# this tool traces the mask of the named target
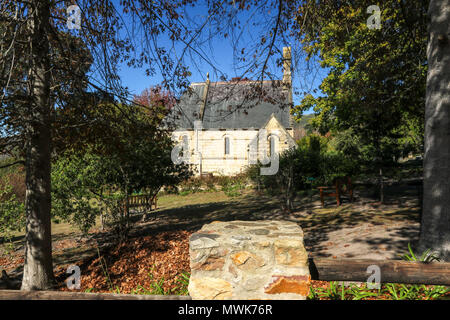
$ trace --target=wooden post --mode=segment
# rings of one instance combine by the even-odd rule
[[[0,290],[0,300],[191,300],[190,296],[172,295],[146,295],[124,294],[98,293],[69,292],[59,291],[32,291],[10,290]]]

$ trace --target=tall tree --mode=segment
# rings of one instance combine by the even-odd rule
[[[155,196],[163,186],[173,186],[190,177],[189,165],[172,163],[171,154],[174,144],[169,133],[160,123],[168,109],[163,101],[156,98],[152,101],[148,101],[146,108],[135,106],[116,106],[112,104],[103,104],[94,109],[100,128],[94,132],[88,128],[87,132],[77,130],[75,134],[80,136],[78,146],[59,155],[53,165],[52,174],[53,191],[52,196],[52,214],[77,224],[84,233],[95,223],[95,217],[102,211],[102,216],[114,221],[115,233],[122,240],[126,239],[131,226],[130,213],[127,200],[132,193],[140,191],[147,195],[149,200]],[[100,210],[98,203],[104,205],[108,210]],[[93,199],[97,199],[97,205],[91,204]]]
[[[0,7],[1,20],[0,27],[2,34],[1,46],[0,83],[2,90],[0,120],[2,128],[2,139],[1,152],[10,154],[16,157],[17,161],[25,164],[26,174],[26,197],[25,206],[26,222],[25,261],[22,286],[23,290],[46,289],[53,285],[53,267],[52,263],[50,218],[51,198],[48,192],[51,187],[50,175],[52,146],[52,138],[55,106],[65,100],[63,95],[72,95],[83,86],[84,74],[89,68],[90,63],[85,63],[89,55],[82,44],[69,34],[58,32],[52,29],[51,20],[51,3],[44,1],[29,2],[27,6],[6,0]],[[71,70],[69,75],[66,59],[67,55],[71,56]],[[57,46],[57,41],[65,41],[67,48]],[[52,38],[53,32],[57,32]]]
[[[30,21],[31,59],[30,75],[31,79],[31,111],[26,119],[25,132],[26,139],[25,148],[26,185],[27,187],[25,208],[26,220],[25,261],[22,286],[23,291],[49,287],[53,280],[52,249],[51,239],[50,216],[51,198],[48,192],[50,188],[51,132],[50,116],[51,112],[50,93],[50,74],[49,43],[47,39],[50,27],[49,19],[50,15],[50,3],[45,1],[35,1]]]
[[[72,1],[37,0],[23,1],[4,0],[0,4],[0,99],[1,107],[0,118],[2,138],[0,152],[17,155],[19,162],[24,162],[26,169],[26,250],[22,290],[49,289],[53,284],[53,271],[51,250],[51,183],[50,178],[52,153],[68,146],[62,133],[66,129],[88,124],[84,108],[94,105],[74,96],[83,92],[96,90],[114,98],[114,102],[128,99],[129,93],[121,84],[117,74],[119,62],[126,61],[132,66],[145,68],[148,75],[153,75],[159,69],[165,78],[165,86],[184,86],[186,73],[182,58],[175,64],[169,51],[160,46],[158,37],[164,37],[187,44],[194,44],[184,39],[191,37],[179,22],[178,8],[184,1],[167,1],[156,3],[144,1],[125,1],[118,7],[111,1],[77,1],[78,9],[75,15],[81,14],[80,21],[70,13],[70,19],[75,19],[76,29],[69,29],[67,10]],[[95,68],[85,77],[84,61],[76,52],[84,47],[88,50]],[[131,15],[130,21],[140,28],[126,29],[123,23],[127,14]],[[78,43],[74,43],[73,39],[78,39]]]
[[[120,64],[125,62],[130,66],[144,69],[148,77],[158,73],[162,75],[164,88],[175,92],[188,86],[187,76],[191,75],[185,61],[203,61],[216,71],[215,65],[202,48],[206,40],[200,36],[202,32],[214,29],[218,25],[223,24],[222,13],[226,11],[236,13],[248,9],[246,1],[227,2],[205,2],[208,15],[200,25],[195,18],[190,26],[186,24],[184,8],[190,8],[199,1],[172,0],[156,1],[133,0],[116,3],[109,1],[79,0],[73,8],[73,1],[41,0],[17,1],[5,0],[0,2],[0,121],[2,138],[0,144],[0,152],[18,155],[18,161],[26,163],[26,208],[27,218],[25,266],[22,289],[29,290],[51,288],[53,280],[50,218],[51,202],[51,155],[70,146],[63,133],[69,128],[76,129],[90,124],[96,126],[98,119],[90,123],[86,114],[93,105],[85,92],[97,91],[105,97],[114,97],[112,102],[119,106],[128,104],[131,94],[121,83],[118,73]],[[274,41],[266,47],[267,59],[260,57],[264,62],[262,75],[267,74],[267,62],[274,53]],[[85,61],[75,52],[85,46],[93,61]],[[280,14],[282,1],[272,1],[269,6],[277,8]],[[92,67],[85,78],[82,70],[86,63]],[[278,22],[273,30],[276,36],[280,30]],[[78,39],[80,45],[74,45],[73,38]],[[61,73],[66,76],[61,84]],[[266,13],[263,21],[269,21]],[[68,12],[69,5],[74,10]]]
[[[353,1],[333,1],[305,2],[300,7],[298,17],[298,37],[309,57],[318,55],[322,67],[328,68],[328,74],[319,86],[324,96],[314,97],[308,94],[296,109],[299,114],[312,107],[317,115],[315,123],[318,128],[325,132],[331,129],[340,131],[350,129],[366,147],[365,161],[379,176],[380,198],[383,202],[383,168],[400,155],[403,139],[410,144],[415,140],[406,138],[411,135],[411,127],[421,122],[423,117],[426,67],[425,47],[426,43],[426,4],[421,2],[395,1],[386,1],[381,8],[380,29],[371,29],[366,23],[368,16],[366,10],[370,5],[371,1],[359,1],[357,6]],[[420,138],[422,126],[415,126],[414,131]]]
[[[429,6],[429,40],[427,49],[428,63],[428,68],[426,92],[425,133],[424,179],[423,208],[420,237],[420,249],[424,250],[430,248],[438,252],[444,260],[450,261],[450,38],[450,0],[431,0]]]

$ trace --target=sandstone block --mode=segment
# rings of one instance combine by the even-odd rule
[[[190,255],[191,277],[188,289],[190,295],[194,299],[305,299],[309,291],[309,281],[308,256],[303,244],[303,233],[301,229],[296,223],[287,221],[265,221],[235,221],[223,222],[217,221],[203,226],[201,230],[193,234],[190,239]]]
[[[191,269],[203,270],[207,271],[216,270],[221,270],[223,267],[225,263],[225,259],[223,258],[219,258],[209,257],[203,261],[195,263],[191,266]]]
[[[231,298],[232,291],[232,287],[230,283],[222,279],[218,278],[207,277],[199,278],[191,277],[188,288],[191,297],[195,300],[223,300]]]
[[[275,242],[275,258],[277,263],[282,265],[293,266],[299,266],[299,267],[307,265],[308,257],[307,253],[304,247],[302,240],[281,239],[276,241]]]
[[[236,266],[240,269],[247,270],[252,270],[256,269],[265,265],[264,259],[254,254],[247,251],[240,251],[231,255],[231,259]]]
[[[265,293],[272,294],[291,293],[298,294],[305,297],[309,294],[310,284],[310,276],[281,276],[275,275],[277,276],[273,276],[273,281],[269,285],[265,287]]]

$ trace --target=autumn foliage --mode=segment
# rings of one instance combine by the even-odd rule
[[[156,109],[157,110],[165,114],[171,110],[174,106],[176,102],[174,95],[170,91],[166,90],[160,86],[154,86],[144,89],[139,95],[135,95],[133,101],[134,103],[144,107],[146,111],[146,113],[150,116],[154,115]]]

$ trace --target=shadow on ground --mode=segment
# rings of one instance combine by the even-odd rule
[[[172,230],[186,230],[195,231],[199,229],[205,224],[214,221],[244,220],[248,221],[261,220],[289,220],[297,223],[303,228],[305,235],[305,244],[311,255],[323,257],[335,257],[358,258],[362,257],[379,258],[399,258],[399,254],[406,253],[408,243],[415,244],[418,239],[419,208],[418,193],[416,186],[395,186],[386,188],[387,197],[384,204],[379,203],[370,192],[356,192],[356,200],[352,203],[345,201],[339,208],[332,198],[327,199],[325,208],[321,208],[317,194],[311,198],[298,199],[296,210],[292,213],[280,211],[279,200],[262,194],[248,193],[236,199],[225,202],[214,202],[203,204],[184,206],[172,209],[161,209],[151,213],[148,220],[135,228],[133,236],[145,235],[151,233]]]
[[[197,231],[205,224],[216,221],[244,220],[248,221],[263,220],[286,220],[298,223],[303,229],[305,236],[305,245],[310,255],[316,257],[392,259],[399,259],[399,255],[406,253],[408,243],[414,244],[418,241],[420,214],[419,187],[415,185],[398,186],[386,187],[386,201],[383,205],[373,197],[373,193],[366,189],[356,190],[356,199],[352,204],[345,200],[339,208],[331,197],[327,199],[323,209],[317,195],[297,199],[295,211],[291,213],[283,212],[278,199],[256,192],[246,192],[238,197],[198,204],[184,205],[174,208],[162,207],[147,214],[148,220],[136,224],[131,233],[131,237],[136,237],[178,230]],[[54,266],[65,266],[98,254],[96,246],[107,249],[113,235],[106,233],[94,233],[87,242],[82,240],[75,234],[54,235]],[[74,245],[55,250],[55,245],[69,239],[74,242]],[[22,266],[13,270],[12,274],[20,277]],[[136,215],[133,219],[140,220],[142,216]],[[193,193],[190,197],[197,197]]]

